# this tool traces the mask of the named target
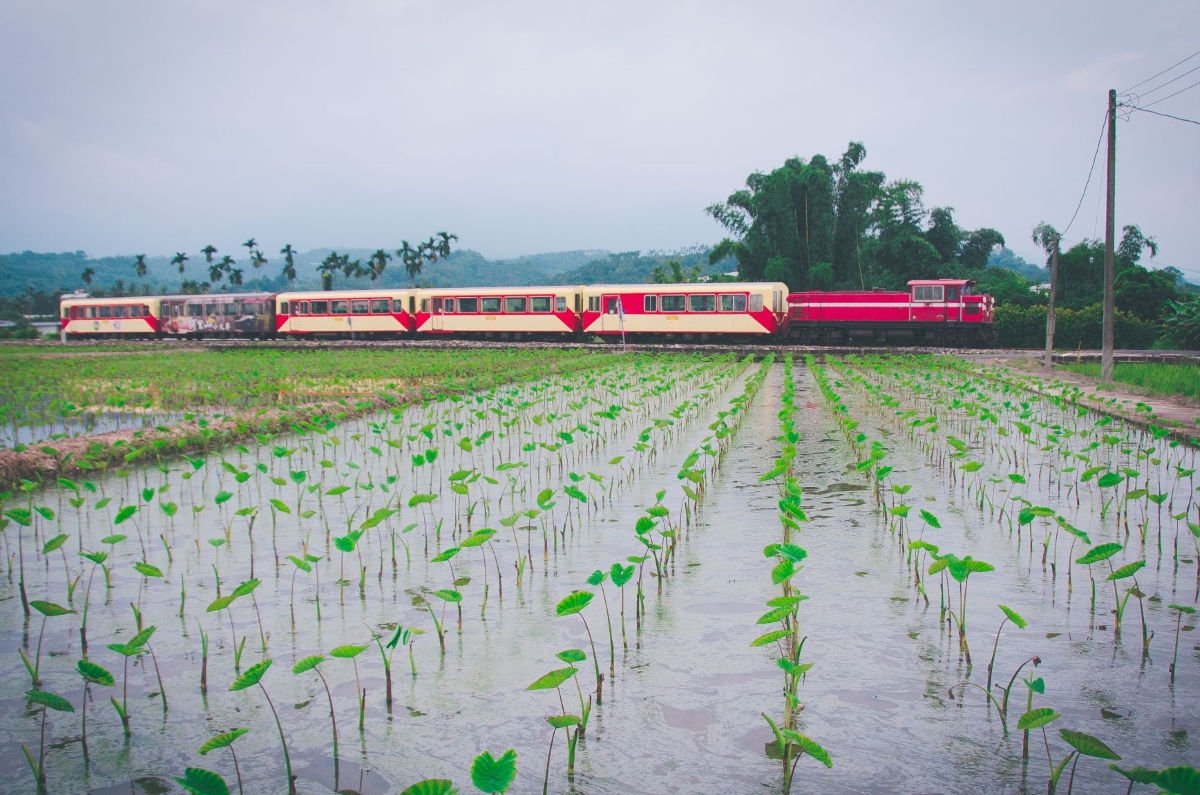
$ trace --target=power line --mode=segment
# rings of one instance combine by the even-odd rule
[[[1070,221],[1064,230],[1060,234],[1060,238],[1071,228],[1077,217],[1089,187],[1094,172],[1094,168],[1098,158],[1099,149],[1107,126],[1108,116],[1107,110],[1104,115],[1103,122],[1097,142],[1094,154],[1093,159],[1085,185],[1075,211]]]
[[[1127,93],[1133,89],[1145,84],[1167,73],[1200,54],[1200,50],[1168,68],[1130,87],[1120,93]]]
[[[1148,104],[1146,107],[1150,107],[1187,91],[1200,85],[1200,81],[1198,81],[1190,85],[1156,101]]]
[[[1139,99],[1157,91],[1167,86],[1200,69],[1199,65],[1155,87],[1135,96]]]
[[[1154,115],[1185,122],[1200,125],[1200,121],[1189,119],[1142,108],[1134,107],[1131,110],[1149,113]]]

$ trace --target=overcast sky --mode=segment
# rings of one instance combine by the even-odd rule
[[[282,246],[391,247],[444,230],[459,234],[460,244],[494,258],[568,249],[652,250],[715,242],[722,232],[702,210],[742,186],[750,171],[774,169],[790,156],[839,155],[851,139],[866,143],[866,166],[923,183],[927,206],[952,205],[963,227],[995,226],[1019,254],[1035,259],[1029,229],[1043,219],[1063,229],[1076,209],[1103,121],[1107,88],[1126,89],[1200,49],[1200,1],[950,2],[450,2],[259,0],[4,0],[0,5],[0,250],[86,250],[91,255],[194,252],[209,242],[232,254],[252,235],[271,253]],[[1200,126],[1138,113],[1119,123],[1117,224],[1136,223],[1161,243],[1159,259],[1200,282]],[[1068,239],[1103,235],[1103,150],[1091,188]],[[1174,115],[1200,119],[1199,86],[1153,107]],[[1147,103],[1200,80],[1199,70],[1142,100]],[[1200,57],[1140,88],[1146,90],[1200,64]]]

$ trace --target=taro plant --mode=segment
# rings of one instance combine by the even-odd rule
[[[110,697],[110,700],[121,719],[125,735],[128,739],[131,732],[127,695],[128,691],[128,673],[129,659],[141,654],[156,628],[152,625],[141,630],[137,634],[124,644],[110,644],[108,648],[124,657],[123,672],[122,699],[118,702],[115,697]]]
[[[1009,621],[1015,626],[1022,630],[1026,629],[1027,623],[1023,617],[1015,611],[1001,603],[998,607],[1002,612],[1004,616],[998,628],[992,654],[987,667],[987,690],[991,690],[992,677],[1000,636],[1005,622]]]
[[[366,692],[361,686],[356,657],[367,649],[368,645],[347,644],[330,649],[330,657],[341,659],[350,659],[354,666],[356,686],[356,694],[359,710],[359,716],[358,725],[360,732],[363,730],[365,717],[365,700]]]
[[[23,648],[18,649],[20,657],[31,677],[33,686],[38,688],[41,684],[40,674],[40,656],[46,621],[49,617],[57,617],[76,612],[51,602],[36,600],[31,600],[28,604],[43,616],[39,632],[34,661],[30,662]]]
[[[774,734],[776,743],[785,762],[783,789],[784,795],[789,795],[793,785],[795,769],[801,757],[806,754],[820,762],[828,768],[832,768],[833,762],[827,751],[814,740],[791,729],[779,727],[765,712],[761,716],[768,722]]]
[[[240,770],[234,746],[235,741],[249,732],[249,728],[235,728],[229,731],[221,733],[213,737],[201,746],[199,750],[200,755],[204,756],[211,751],[223,748],[228,748],[231,754],[238,783],[239,794],[244,792]]]
[[[470,770],[472,781],[475,787],[485,793],[489,793],[494,795],[506,793],[515,779],[516,771],[517,754],[515,750],[509,749],[498,758],[493,757],[491,753],[486,751],[482,753],[473,760]]]
[[[578,668],[571,666],[551,671],[541,677],[525,689],[530,690],[556,690],[560,702],[561,714],[549,716],[546,719],[553,729],[546,762],[546,776],[543,788],[543,793],[547,792],[550,765],[555,737],[558,729],[565,729],[567,736],[568,746],[567,774],[569,779],[573,779],[577,743],[580,732],[581,717],[567,713],[560,688],[567,680],[576,676]]]
[[[1173,684],[1175,677],[1180,633],[1183,614],[1192,615],[1196,614],[1196,609],[1191,606],[1171,603],[1168,609],[1177,611],[1177,628],[1172,661],[1169,669],[1170,675],[1170,680]]]
[[[230,692],[238,692],[257,685],[265,698],[275,720],[283,751],[288,784],[289,795],[296,795],[296,788],[289,754],[285,737],[279,717],[267,692],[261,681],[273,661],[269,658],[252,666],[243,674],[237,678],[229,688]]]
[[[186,791],[192,795],[230,795],[230,791],[226,782],[218,773],[203,768],[187,767],[183,778],[176,777],[175,781]]]
[[[336,779],[339,762],[338,737],[336,722],[336,712],[333,704],[331,692],[326,679],[319,667],[326,659],[325,655],[317,654],[307,656],[298,661],[293,667],[293,674],[297,676],[309,671],[315,672],[320,679],[327,695],[331,719],[333,739],[333,756]]]
[[[82,702],[82,746],[85,760],[88,759],[89,751],[87,741],[87,705],[89,698],[89,686],[93,684],[105,687],[112,687],[116,683],[113,675],[103,667],[88,660],[84,659],[78,661],[76,665],[78,673],[84,678],[84,690]]]
[[[622,566],[620,561],[612,564],[609,574],[613,582],[620,591],[621,599],[621,605],[620,618],[623,649],[628,652],[628,644],[626,635],[624,586],[630,582],[635,572],[634,565]]]
[[[47,712],[52,709],[61,712],[74,712],[73,706],[64,698],[55,694],[39,690],[31,690],[26,693],[27,700],[42,707],[42,711],[38,759],[34,760],[32,752],[26,745],[22,744],[21,748],[31,768],[40,794],[45,791],[46,783],[46,777],[44,765],[45,757],[45,731]]]
[[[948,612],[958,629],[960,650],[964,653],[968,669],[972,664],[967,635],[967,603],[969,576],[973,573],[994,572],[994,567],[986,562],[974,559],[969,555],[962,558],[947,553],[936,560],[929,568],[929,573],[933,574],[945,569],[958,584],[958,612],[954,610],[952,605],[948,606]]]
[[[574,591],[558,603],[556,607],[556,613],[559,618],[578,614],[588,635],[591,647],[596,679],[596,705],[602,704],[603,682],[603,675],[599,668],[593,637],[586,619],[582,612],[590,603],[594,597],[593,592],[581,591]]]

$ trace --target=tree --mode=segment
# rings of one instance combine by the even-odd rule
[[[248,254],[252,257],[257,247],[257,241],[253,238],[248,238],[242,245],[248,249]]]
[[[415,285],[416,277],[421,273],[423,261],[421,251],[412,247],[407,240],[401,240],[401,246],[396,252],[396,256],[400,258],[404,265],[406,272]]]
[[[937,207],[929,211],[929,224],[925,234],[927,240],[937,252],[941,262],[946,263],[952,262],[958,258],[965,234],[963,230],[955,223],[953,216],[954,207]]]
[[[176,267],[181,278],[182,279],[185,268],[185,264],[189,258],[184,252],[177,252],[170,262]]]
[[[368,262],[369,268],[368,277],[374,282],[383,274],[391,257],[384,249],[380,248],[375,251]]]
[[[81,274],[81,278],[85,285],[90,288],[96,271],[90,266],[84,269]]]
[[[851,142],[835,167],[835,207],[836,221],[834,235],[832,263],[835,283],[848,285],[856,284],[865,290],[866,284],[861,255],[861,244],[870,222],[870,211],[881,190],[886,178],[882,172],[859,171],[858,167],[867,155],[866,148],[861,142]]]
[[[218,250],[215,246],[210,244],[201,249],[201,252],[205,257],[206,263],[211,265],[213,261],[213,257]]]
[[[229,272],[229,281],[232,286],[239,287],[243,285],[243,272],[241,268],[234,267]]]
[[[359,278],[367,273],[360,260],[349,261],[349,255],[342,255],[338,264],[347,278]]]
[[[342,258],[336,251],[333,251],[316,267],[322,278],[323,289],[328,291],[333,289],[333,275],[342,267]]]
[[[235,266],[235,262],[230,255],[224,255],[221,261],[210,266],[209,271],[210,282],[215,283],[219,282],[225,274],[231,273]]]
[[[285,266],[282,273],[290,287],[297,276],[294,259],[295,251],[290,243],[284,246],[279,252],[284,255]]]
[[[147,265],[145,261],[146,254],[135,255],[135,261],[134,266],[136,275],[140,278],[146,276],[147,272]]]
[[[458,235],[441,231],[436,234],[440,239],[437,244],[438,254],[444,259],[449,259],[451,252],[450,240],[458,241]]]
[[[269,261],[259,250],[255,250],[252,255],[252,265],[256,271],[257,271]]]
[[[981,228],[967,234],[959,255],[960,262],[971,268],[982,269],[986,267],[988,259],[994,250],[1005,245],[1005,241],[1003,235],[995,229],[987,228]]]

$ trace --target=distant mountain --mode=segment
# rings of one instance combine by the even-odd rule
[[[993,251],[989,256],[986,266],[1008,269],[1016,272],[1035,283],[1048,283],[1050,278],[1048,269],[1028,262],[1007,248],[1002,247],[999,251]]]
[[[491,260],[470,249],[455,251],[449,259],[425,265],[416,283],[423,286],[486,286],[643,282],[648,280],[655,266],[663,266],[669,258],[679,259],[686,270],[699,263],[703,274],[729,269],[707,266],[708,247],[697,246],[675,252],[631,252],[613,253],[602,250],[581,250],[527,255],[510,259]],[[0,296],[19,296],[31,291],[55,295],[86,288],[81,276],[86,268],[93,269],[92,289],[133,294],[166,294],[179,292],[182,279],[208,282],[208,266],[202,254],[189,254],[182,277],[168,256],[147,256],[147,276],[140,278],[134,273],[134,256],[88,258],[85,252],[43,253],[29,251],[0,255]],[[257,272],[246,258],[235,263],[243,272],[241,291],[263,290],[280,291],[290,287],[282,276],[283,258],[276,254]],[[320,289],[321,283],[316,268],[333,250],[326,247],[296,253],[294,257],[297,280],[290,286],[295,289]],[[376,283],[390,288],[412,285],[403,265],[394,258]],[[372,283],[366,278],[348,279],[339,274],[334,277],[334,287],[366,288]],[[366,263],[373,252],[367,249],[338,249],[338,253]],[[224,278],[212,286],[214,290],[231,289]]]

